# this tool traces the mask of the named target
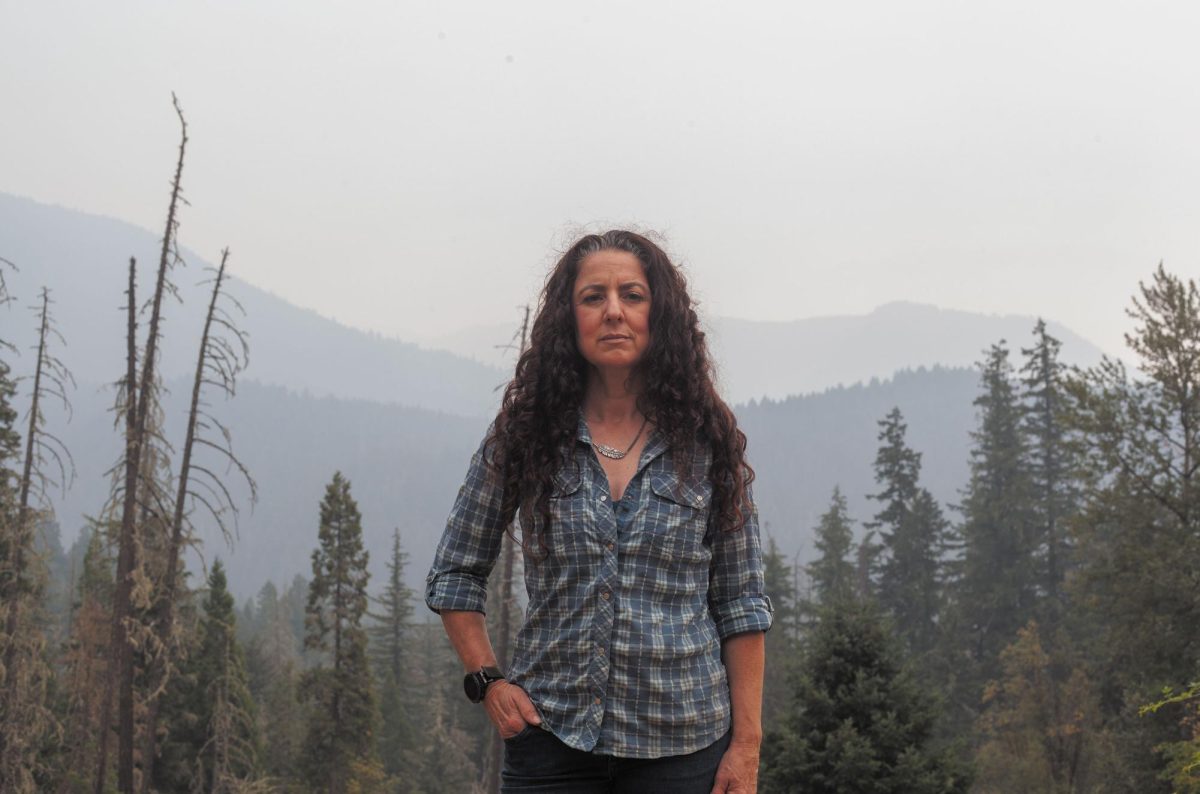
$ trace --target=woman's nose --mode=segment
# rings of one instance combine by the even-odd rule
[[[606,300],[605,307],[605,320],[615,320],[620,319],[622,310],[619,298],[618,296],[611,296]]]

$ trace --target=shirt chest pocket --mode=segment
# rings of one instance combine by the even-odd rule
[[[587,501],[587,488],[583,487],[583,476],[577,467],[567,466],[557,473],[552,484],[549,503],[550,517],[550,527],[544,527],[539,516],[536,523],[540,531],[545,531],[562,549],[571,549],[572,544],[579,542],[579,533],[587,531],[594,522],[589,512]]]
[[[657,553],[668,560],[691,563],[706,560],[709,554],[705,542],[712,491],[711,483],[704,481],[690,485],[669,474],[649,472],[650,493],[641,529],[650,536],[652,545]]]

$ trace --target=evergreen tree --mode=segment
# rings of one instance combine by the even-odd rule
[[[255,705],[249,691],[242,652],[236,641],[236,625],[233,596],[228,592],[224,568],[218,559],[214,564],[208,581],[209,589],[204,605],[204,617],[201,624],[202,645],[195,661],[199,684],[208,704],[206,739],[196,760],[198,777],[206,783],[204,790],[214,792],[234,791],[242,782],[253,777],[257,768],[258,740]]]
[[[764,726],[773,726],[782,708],[787,687],[788,670],[793,666],[798,642],[798,611],[796,605],[795,584],[792,570],[785,559],[768,527],[766,548],[763,555],[764,571],[764,588],[773,603],[772,630],[765,635],[765,659],[762,718]]]
[[[973,430],[969,482],[964,494],[962,537],[964,554],[958,591],[959,623],[966,636],[967,650],[977,669],[962,681],[975,692],[963,695],[962,702],[975,704],[983,682],[999,677],[999,653],[1016,635],[1016,631],[1031,618],[1038,590],[1034,561],[1036,548],[1029,509],[1031,491],[1021,430],[1022,413],[1013,382],[1007,349],[1002,342],[991,347],[981,367],[981,393],[974,402],[978,409],[978,429]]]
[[[261,766],[268,778],[281,782],[294,775],[304,736],[304,721],[297,698],[297,673],[299,658],[286,602],[272,583],[268,582],[259,590],[256,613],[261,630],[252,640],[247,653],[247,666],[252,694],[259,705],[259,734],[262,738]]]
[[[874,530],[867,530],[860,541],[855,546],[855,596],[864,600],[875,600],[877,596],[877,588],[876,584],[880,568],[883,546],[876,540],[878,533]]]
[[[866,527],[880,533],[883,553],[878,585],[878,598],[881,605],[893,618],[896,630],[914,652],[928,652],[934,645],[941,606],[941,562],[947,525],[936,502],[928,492],[919,486],[921,455],[908,447],[906,440],[907,427],[898,408],[894,408],[880,423],[879,446],[874,466],[877,483],[882,491],[870,497],[882,504],[882,509]]]
[[[303,689],[305,698],[315,702],[309,719],[302,760],[306,778],[314,789],[339,794],[348,791],[358,775],[354,768],[357,763],[375,761],[376,706],[367,654],[367,638],[362,622],[367,610],[368,554],[363,547],[360,513],[350,493],[350,484],[339,472],[334,475],[320,507],[319,545],[312,554],[313,577],[308,590],[305,646],[322,654],[323,662],[308,672]]]
[[[1077,510],[1079,497],[1075,474],[1076,466],[1074,448],[1069,439],[1065,414],[1064,380],[1066,368],[1059,359],[1060,342],[1047,332],[1045,322],[1039,319],[1034,329],[1034,347],[1021,349],[1026,361],[1021,369],[1022,397],[1024,404],[1022,427],[1029,446],[1027,464],[1031,490],[1031,519],[1036,529],[1036,545],[1040,567],[1037,576],[1040,591],[1047,597],[1050,611],[1046,617],[1055,618],[1061,610],[1062,586],[1065,575],[1071,564],[1070,536],[1067,531],[1067,521]]]
[[[913,794],[967,792],[969,782],[947,753],[930,748],[937,708],[901,663],[899,653],[874,607],[862,601],[845,600],[832,603],[813,631],[794,682],[791,703],[780,730],[769,733],[763,747],[763,792],[810,792],[814,794],[850,792]]]
[[[403,679],[408,631],[413,615],[413,592],[405,583],[404,579],[408,556],[401,543],[399,529],[395,529],[393,535],[392,553],[387,563],[388,577],[384,593],[377,599],[382,611],[371,615],[375,622],[367,631],[371,641],[371,657],[381,678],[391,677],[398,681]]]
[[[376,622],[369,630],[372,657],[379,680],[381,720],[378,751],[387,774],[403,773],[403,751],[411,744],[415,730],[412,717],[415,710],[408,696],[407,653],[413,610],[413,594],[404,579],[408,556],[402,547],[399,529],[394,529],[392,553],[387,565],[388,577],[386,588],[379,599],[380,613],[372,616]]]
[[[154,768],[156,788],[163,790],[227,792],[236,790],[257,775],[259,739],[255,704],[250,692],[242,651],[236,640],[236,617],[234,600],[228,589],[223,564],[218,560],[213,563],[208,580],[208,589],[198,630],[198,643],[184,662],[180,674],[171,678],[161,707],[169,737],[160,744],[160,759]]]
[[[806,567],[812,586],[812,599],[815,604],[827,606],[855,596],[856,564],[851,560],[853,551],[852,526],[848,513],[846,500],[839,487],[834,488],[829,509],[823,514],[815,531],[815,547],[820,556]]]
[[[1153,748],[1170,746],[1180,738],[1179,713],[1173,706],[1153,716],[1137,717],[1137,709],[1165,687],[1179,689],[1194,679],[1200,652],[1200,600],[1195,561],[1200,559],[1200,293],[1195,282],[1170,275],[1160,265],[1128,312],[1136,327],[1125,337],[1142,377],[1130,377],[1122,363],[1106,357],[1098,366],[1068,378],[1071,425],[1084,442],[1084,507],[1074,525],[1077,544],[1074,551],[1080,572],[1072,587],[1084,612],[1085,625],[1110,730],[1114,731],[1121,767],[1130,777],[1130,791],[1168,791],[1170,785],[1162,780],[1164,759]]]
[[[419,663],[412,671],[415,687],[423,693],[422,716],[423,730],[418,733],[412,745],[404,751],[403,764],[408,773],[399,779],[398,791],[402,794],[458,794],[475,790],[480,773],[479,762],[483,760],[483,747],[479,740],[493,730],[482,710],[461,696],[461,664],[446,642],[441,623],[428,621],[415,628],[416,646],[420,648]],[[465,713],[474,718],[474,725],[462,718]],[[471,706],[469,711],[454,706]]]
[[[317,652],[306,647],[305,639],[307,631],[306,626],[306,614],[309,585],[308,579],[297,573],[281,598],[281,606],[297,641],[296,649],[301,658],[297,661],[298,669],[306,669],[315,665],[319,657]]]

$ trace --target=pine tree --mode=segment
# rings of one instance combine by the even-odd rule
[[[481,709],[467,702],[460,692],[461,665],[445,641],[442,625],[428,620],[415,628],[416,647],[420,648],[418,663],[412,672],[415,687],[424,694],[421,713],[423,727],[410,747],[405,750],[403,762],[408,774],[400,778],[397,790],[402,794],[458,794],[475,790],[480,772],[478,765],[484,754],[477,741],[491,729]],[[470,714],[476,718],[478,726],[471,726],[461,719],[462,712],[454,707],[461,703],[472,707]]]
[[[766,548],[763,555],[764,571],[764,589],[769,595],[773,604],[772,630],[765,635],[765,651],[764,688],[762,719],[764,726],[773,727],[781,711],[787,686],[788,672],[794,664],[798,641],[799,630],[795,583],[792,570],[784,557],[768,527]]]
[[[816,605],[828,606],[854,596],[856,589],[856,575],[855,564],[852,560],[853,545],[851,520],[848,515],[847,502],[839,487],[834,488],[829,509],[823,514],[815,531],[815,547],[821,556],[806,567],[812,586],[812,598]]]
[[[1036,548],[1029,508],[1031,492],[1021,427],[1021,409],[1012,379],[1007,349],[1002,342],[991,347],[981,367],[981,393],[974,402],[978,409],[978,427],[972,434],[970,477],[963,501],[964,522],[962,528],[963,553],[961,579],[957,587],[959,618],[968,652],[978,667],[976,674],[962,679],[974,689],[999,675],[999,653],[1016,635],[1016,631],[1032,617],[1038,591],[1034,561]],[[962,702],[977,703],[978,697],[967,695]]]
[[[162,703],[163,722],[168,737],[159,743],[160,757],[154,768],[154,789],[159,790],[194,790],[206,792],[225,792],[237,789],[253,779],[257,772],[259,739],[255,704],[250,692],[242,651],[236,640],[236,618],[233,598],[228,589],[223,565],[218,559],[212,566],[197,632],[197,642],[180,666],[179,673],[170,678]]]
[[[1029,472],[1031,492],[1031,517],[1037,532],[1036,540],[1040,569],[1037,573],[1039,588],[1049,601],[1047,617],[1055,618],[1061,610],[1063,580],[1071,565],[1070,537],[1067,531],[1067,521],[1078,509],[1078,491],[1074,447],[1068,435],[1065,413],[1064,379],[1067,367],[1059,360],[1060,342],[1047,332],[1045,322],[1039,319],[1034,329],[1034,347],[1021,349],[1026,361],[1021,369],[1022,397],[1024,405],[1022,427],[1029,446],[1027,467]]]
[[[875,607],[860,601],[842,600],[825,609],[805,651],[781,729],[768,734],[763,749],[763,791],[813,793],[867,792],[916,794],[966,792],[970,783],[946,752],[929,747],[938,710],[902,664],[899,653]]]
[[[874,465],[877,484],[882,490],[870,497],[882,504],[882,509],[866,527],[879,532],[882,543],[882,559],[878,585],[878,602],[893,617],[896,629],[912,651],[920,653],[928,652],[935,644],[942,597],[941,559],[945,544],[947,525],[936,502],[928,492],[919,486],[921,455],[908,447],[906,439],[907,426],[899,409],[895,408],[880,422],[879,447]]]
[[[415,731],[412,717],[414,709],[407,694],[411,691],[407,684],[408,649],[413,611],[413,592],[404,582],[408,554],[402,547],[399,529],[395,529],[393,536],[392,555],[387,565],[388,577],[386,588],[378,602],[382,608],[380,613],[374,616],[376,623],[368,629],[371,640],[371,651],[379,681],[381,721],[378,750],[387,774],[399,774],[403,772],[403,751],[411,744]]]
[[[257,621],[261,627],[259,632],[251,641],[247,655],[247,666],[252,694],[259,705],[259,735],[263,737],[261,757],[263,770],[269,778],[281,781],[294,774],[304,736],[303,718],[297,698],[297,685],[299,657],[286,603],[272,583],[268,582],[261,588],[257,598]]]
[[[201,629],[202,643],[194,662],[198,687],[205,697],[208,707],[201,720],[205,727],[205,740],[195,759],[196,777],[206,790],[215,794],[233,791],[256,774],[259,746],[255,704],[249,691],[242,652],[236,641],[236,625],[233,596],[228,592],[223,566],[217,559],[210,573]]]
[[[306,647],[305,639],[307,631],[306,624],[306,614],[309,585],[309,580],[301,574],[296,574],[281,597],[281,607],[297,642],[296,649],[300,658],[297,663],[297,669],[307,669],[316,665],[319,656],[317,652]]]
[[[382,610],[377,614],[370,615],[376,622],[367,630],[371,641],[371,656],[381,678],[391,677],[397,680],[403,680],[408,630],[413,614],[413,592],[405,583],[404,576],[409,554],[403,549],[399,529],[395,529],[393,535],[392,553],[387,565],[388,577],[384,593],[376,600]]]
[[[367,610],[368,554],[363,547],[360,513],[350,493],[350,484],[339,472],[334,475],[320,507],[319,545],[312,555],[313,578],[308,587],[305,646],[324,655],[324,662],[308,672],[303,689],[305,698],[315,702],[309,719],[302,760],[306,778],[314,789],[339,794],[348,791],[355,778],[354,764],[375,761],[376,707],[367,655],[367,638],[362,622]]]

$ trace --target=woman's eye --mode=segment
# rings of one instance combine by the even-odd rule
[[[640,301],[644,300],[644,296],[640,293],[626,293],[626,300],[636,301]]]
[[[583,303],[588,304],[594,304],[602,300],[602,296],[596,293],[592,293],[584,296]]]

